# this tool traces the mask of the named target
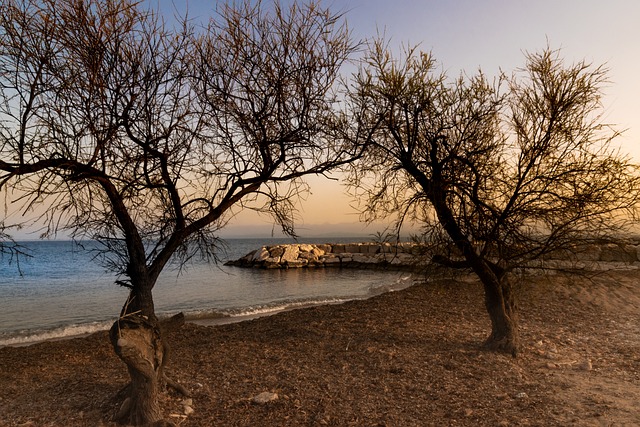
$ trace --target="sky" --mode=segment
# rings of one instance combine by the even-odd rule
[[[548,46],[559,50],[567,62],[586,60],[596,65],[605,64],[609,70],[610,85],[605,88],[605,119],[619,130],[627,130],[618,140],[622,150],[640,164],[640,24],[640,0],[463,0],[324,0],[323,5],[343,13],[355,39],[362,40],[384,33],[394,47],[419,44],[421,49],[430,52],[451,77],[456,77],[462,72],[473,74],[480,68],[490,79],[501,70],[510,73],[524,64],[524,52],[536,52]],[[298,228],[301,235],[346,233],[350,230],[372,234],[382,229],[377,225],[367,228],[352,225],[358,221],[358,214],[339,183],[321,178],[309,179],[312,192],[300,205]],[[168,18],[176,14],[181,15],[188,10],[191,18],[205,22],[213,15],[216,7],[225,2],[213,0],[145,0],[149,5]],[[232,220],[222,234],[227,236],[271,232],[271,219],[244,212]],[[282,0],[285,5],[293,0]]]
[[[322,3],[337,12],[343,12],[355,39],[367,39],[383,33],[391,40],[391,47],[419,44],[422,50],[431,52],[442,67],[453,78],[464,72],[474,74],[479,68],[490,78],[501,71],[509,73],[524,65],[524,52],[536,52],[548,46],[554,49],[560,49],[561,55],[569,64],[581,60],[608,67],[610,84],[605,88],[604,111],[606,121],[620,130],[626,130],[618,140],[622,150],[640,163],[640,24],[640,1],[630,0],[462,0],[330,0]],[[328,231],[332,224],[357,222],[358,216],[340,185],[323,179],[310,180],[312,194],[302,204],[300,227],[301,233],[316,232],[318,224],[324,224]],[[188,3],[191,16],[208,16],[215,2],[192,0]],[[268,222],[268,218],[257,219],[250,215],[241,215],[230,226],[231,231],[239,225]],[[161,0],[161,8],[171,4],[170,0]],[[380,231],[373,226],[368,228],[368,232]],[[179,8],[177,0],[173,4]]]

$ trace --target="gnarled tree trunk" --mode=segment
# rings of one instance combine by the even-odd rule
[[[150,318],[139,313],[124,315],[114,323],[110,331],[110,339],[116,353],[127,366],[130,375],[131,381],[126,391],[126,396],[115,418],[117,423],[132,425],[152,425],[162,420],[162,414],[158,401],[158,395],[162,385],[165,348],[162,341],[161,330],[155,317]]]

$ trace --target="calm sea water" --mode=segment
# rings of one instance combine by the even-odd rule
[[[115,276],[108,272],[93,259],[93,253],[67,241],[36,241],[22,243],[33,257],[20,259],[19,269],[14,260],[6,256],[0,258],[0,346],[26,343],[87,333],[109,328],[118,315],[127,295],[127,290],[114,284]],[[273,270],[247,269],[195,262],[180,273],[174,269],[166,269],[153,290],[158,315],[169,315],[184,311],[188,319],[205,319],[223,316],[238,318],[249,315],[265,314],[299,306],[339,302],[369,297],[383,292],[408,286],[411,282],[409,273],[344,269],[307,269]],[[227,252],[221,255],[222,260],[236,259],[264,245],[293,242],[286,239],[227,239]],[[324,238],[320,239],[305,239],[303,243],[342,243],[363,240],[351,238]]]

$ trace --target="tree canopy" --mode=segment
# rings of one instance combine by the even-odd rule
[[[516,268],[531,266],[531,262],[555,251],[617,235],[633,222],[640,184],[636,168],[611,142],[619,133],[602,121],[601,90],[606,81],[606,69],[585,63],[565,64],[558,51],[549,49],[526,55],[526,65],[511,76],[502,75],[491,81],[481,73],[449,79],[431,55],[415,48],[406,50],[403,57],[395,58],[383,40],[374,42],[354,82],[350,96],[354,141],[368,146],[363,158],[350,166],[350,185],[357,197],[364,201],[363,212],[367,219],[396,214],[398,227],[408,220],[423,224],[426,240],[441,246],[434,260],[450,266],[472,267],[485,285],[487,304],[494,326],[488,343],[514,353],[518,347],[514,327],[516,314],[507,274]],[[455,259],[443,248],[453,248],[460,258]]]
[[[249,208],[270,214],[286,233],[293,234],[294,200],[307,189],[302,178],[310,174],[322,174],[353,158],[354,152],[331,135],[335,120],[335,84],[343,64],[356,48],[340,16],[314,2],[286,6],[247,1],[221,6],[208,25],[198,28],[186,16],[176,26],[168,26],[158,14],[134,0],[0,0],[0,188],[20,196],[7,202],[27,212],[37,206],[47,206],[41,218],[48,226],[47,234],[68,229],[73,237],[95,239],[103,244],[106,264],[119,276],[117,282],[132,291],[112,332],[113,347],[130,368],[133,386],[130,404],[119,418],[125,422],[145,424],[161,417],[154,398],[166,356],[153,305],[152,290],[161,271],[173,256],[185,262],[194,256],[215,257],[216,232],[239,210]],[[138,351],[155,361],[151,372],[124,345],[135,342],[136,333],[125,340],[126,328],[151,334],[137,341]]]

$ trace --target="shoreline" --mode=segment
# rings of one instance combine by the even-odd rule
[[[186,427],[218,425],[269,425],[276,426],[309,425],[455,425],[467,427],[504,425],[559,426],[635,425],[640,418],[637,402],[640,398],[640,318],[640,278],[633,272],[615,272],[610,276],[535,276],[523,278],[519,288],[522,353],[516,358],[482,350],[481,343],[490,330],[480,283],[472,280],[443,279],[418,283],[400,291],[384,293],[371,298],[291,310],[245,321],[208,327],[190,322],[167,336],[173,352],[167,372],[193,395],[190,407],[196,412],[184,415],[184,398],[171,393],[162,396],[162,414]],[[113,397],[129,382],[126,368],[114,353],[104,331],[86,337],[27,346],[0,348],[0,424],[7,427],[48,425],[116,427],[110,420],[121,404]],[[264,405],[253,403],[253,397],[265,392],[277,394],[277,400]]]
[[[266,317],[285,312],[319,306],[330,305],[336,305],[351,301],[364,300],[388,292],[394,292],[412,286],[416,283],[415,279],[404,278],[395,286],[391,284],[376,292],[366,297],[357,297],[341,299],[312,301],[302,302],[293,302],[285,306],[279,305],[275,305],[273,309],[265,309],[259,312],[234,315],[213,312],[209,315],[191,317],[186,313],[186,323],[212,327],[249,321],[260,318]],[[0,348],[11,347],[26,347],[45,342],[53,342],[87,337],[93,334],[108,331],[115,320],[115,318],[102,328],[97,328],[91,331],[83,332],[67,335],[38,338],[31,341],[19,342],[15,342],[6,344],[0,343]],[[170,317],[176,313],[162,315],[161,318],[166,318]],[[44,336],[48,334],[52,331],[43,331]],[[27,339],[32,337],[36,334],[23,337]],[[74,325],[74,327],[81,327],[84,325]],[[14,339],[9,336],[8,340]],[[18,335],[17,339],[22,338]]]

